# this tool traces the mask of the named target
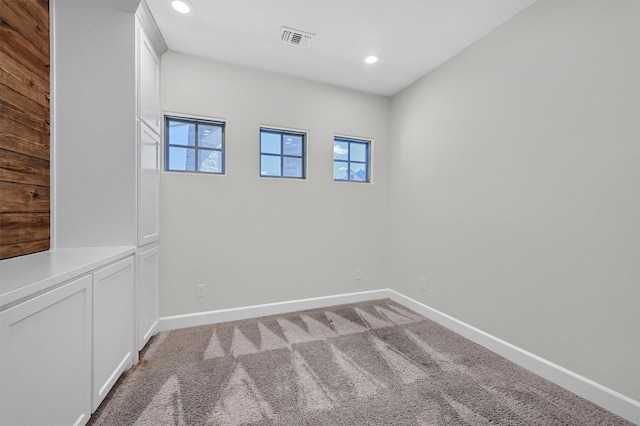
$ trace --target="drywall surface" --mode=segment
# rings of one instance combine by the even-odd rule
[[[55,2],[54,17],[55,21],[54,44],[54,69],[53,172],[53,234],[52,245],[56,248],[119,246],[136,245],[136,212],[135,37],[135,14],[109,2],[81,2],[70,0],[60,0]]]
[[[389,226],[392,288],[398,291],[634,399],[640,401],[640,179],[639,146],[640,88],[639,1],[540,1],[392,99],[392,149]],[[427,278],[426,291],[420,291],[419,277]]]
[[[162,56],[161,73],[162,106],[164,113],[226,120],[226,159],[224,176],[186,173],[163,172],[161,176],[161,316],[165,316],[345,293],[387,287],[385,251],[388,165],[389,99],[181,54],[169,52]],[[307,179],[259,178],[259,129],[261,125],[308,131]],[[373,139],[373,180],[372,184],[333,182],[333,137],[335,133]],[[206,284],[205,297],[196,298],[197,284]],[[362,269],[362,280],[355,280],[355,269]]]

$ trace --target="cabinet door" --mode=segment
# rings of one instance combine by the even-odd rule
[[[159,238],[159,216],[160,154],[159,136],[153,133],[144,123],[140,123],[139,136],[138,196],[138,245],[142,246],[158,240]]]
[[[160,111],[160,98],[159,79],[160,73],[159,60],[143,28],[139,25],[137,29],[138,39],[138,117],[150,127],[155,132],[159,134],[161,122]]]
[[[133,314],[134,292],[134,269],[133,256],[98,271],[93,274],[93,377],[92,410],[97,408],[122,373],[132,365],[134,340],[134,319]]]
[[[137,349],[141,350],[151,337],[155,334],[157,330],[159,314],[158,311],[158,291],[159,269],[159,248],[156,246],[137,254],[136,306],[137,326]]]
[[[13,307],[0,313],[0,425],[84,425],[91,415],[91,301],[92,281],[91,276],[86,276]]]

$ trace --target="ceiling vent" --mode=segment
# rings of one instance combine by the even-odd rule
[[[293,29],[288,27],[283,26],[281,29],[280,38],[282,42],[286,44],[308,48],[310,45],[313,38],[315,34]]]

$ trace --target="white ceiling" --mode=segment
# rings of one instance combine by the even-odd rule
[[[170,50],[299,77],[385,96],[391,96],[432,70],[537,0],[189,0],[195,9],[190,15],[180,15],[172,10],[169,0],[147,0],[148,5],[165,39]],[[309,48],[287,45],[280,41],[280,29],[282,25],[316,34]],[[377,53],[381,60],[375,65],[364,65],[362,58],[369,53]]]

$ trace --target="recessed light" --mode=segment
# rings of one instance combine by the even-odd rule
[[[174,0],[170,3],[174,10],[181,14],[189,14],[192,10],[192,6],[187,2],[183,0]]]
[[[379,61],[379,57],[375,55],[369,55],[364,58],[364,62],[368,64],[373,64]]]

